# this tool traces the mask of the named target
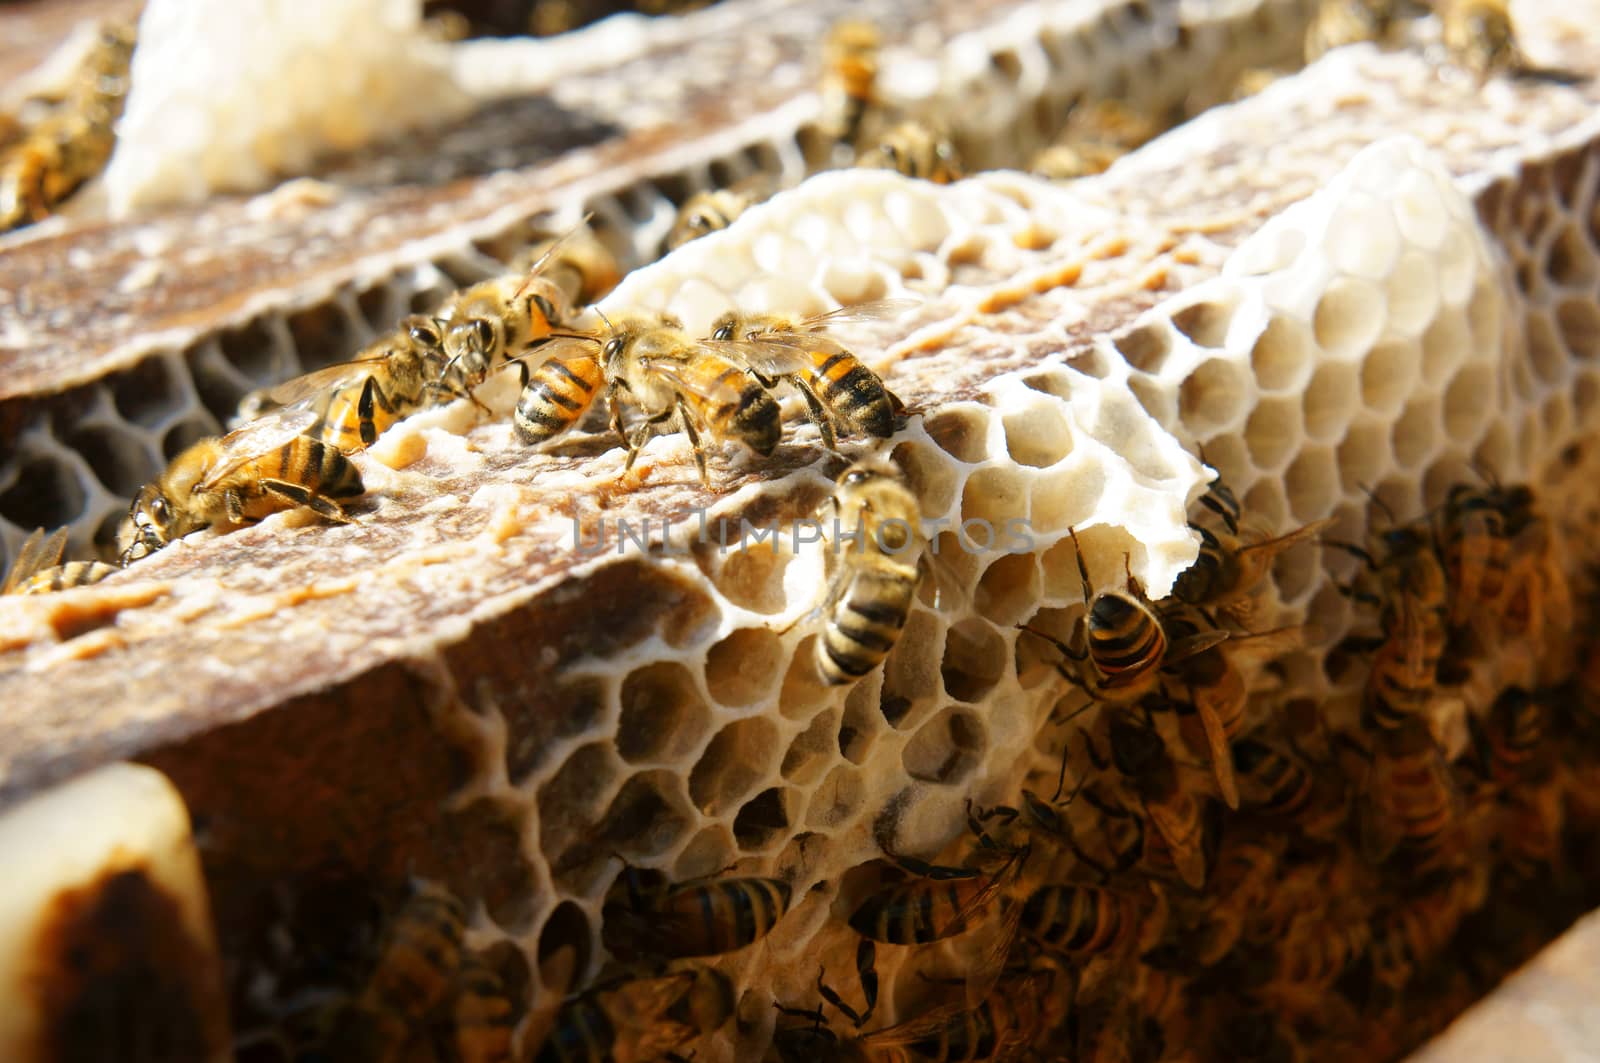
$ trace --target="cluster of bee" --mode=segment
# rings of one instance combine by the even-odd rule
[[[101,173],[115,145],[115,123],[120,119],[128,88],[128,72],[135,39],[132,25],[109,21],[101,24],[69,87],[60,96],[29,101],[23,107],[25,118],[0,114],[0,233],[43,220],[87,180]]]

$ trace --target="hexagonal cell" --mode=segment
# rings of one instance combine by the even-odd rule
[[[1062,538],[1040,555],[1039,564],[1042,582],[1042,599],[1079,604],[1084,601],[1084,593],[1077,564],[1077,553],[1070,538]]]
[[[1566,438],[1571,432],[1573,416],[1571,403],[1565,395],[1557,393],[1551,395],[1543,405],[1542,418],[1545,430],[1549,438],[1556,439]]]
[[[596,742],[582,747],[571,754],[552,777],[539,788],[536,803],[540,816],[540,844],[555,873],[559,869],[580,869],[585,862],[597,858],[588,842],[589,817],[596,812],[595,806],[610,793],[621,770],[609,743]]]
[[[1086,520],[1093,513],[1105,490],[1107,482],[1106,464],[1102,461],[1085,459],[1040,475],[1034,479],[1029,505],[1029,532],[1035,536],[1047,536],[1060,533]]]
[[[20,528],[52,528],[71,524],[84,512],[87,497],[72,468],[58,460],[41,455],[27,458],[21,464],[10,487],[0,494],[0,514]]]
[[[1315,355],[1311,334],[1304,324],[1289,316],[1278,314],[1270,319],[1251,349],[1251,365],[1259,387],[1268,392],[1300,389],[1310,377]]]
[[[508,779],[519,787],[545,766],[551,753],[562,748],[561,738],[579,736],[597,726],[611,704],[611,689],[606,678],[588,675],[575,675],[564,678],[556,685],[531,693],[520,687],[504,690],[486,681],[480,683],[466,700],[469,708],[481,715],[491,709],[499,711],[506,723],[505,759]]]
[[[939,690],[934,675],[934,662],[939,658],[943,643],[943,623],[934,615],[926,610],[914,608],[910,613],[906,624],[884,667],[884,688],[892,694],[912,701],[937,696]]]
[[[1293,397],[1264,398],[1251,413],[1244,430],[1246,444],[1256,467],[1264,471],[1277,469],[1289,457],[1304,438],[1300,401]]]
[[[801,785],[807,785],[814,781],[823,770],[833,764],[839,754],[838,745],[839,713],[831,709],[817,714],[810,724],[791,741],[779,766],[780,775],[786,780]]]
[[[508,932],[519,935],[529,932],[544,900],[523,849],[531,810],[523,800],[514,802],[496,797],[481,797],[464,807],[453,807],[442,817],[441,832],[451,839],[451,877],[457,889],[482,900],[491,921]]]
[[[1171,336],[1167,327],[1159,321],[1153,321],[1131,329],[1113,337],[1112,343],[1132,369],[1153,374],[1159,373],[1171,349]]]
[[[1573,389],[1574,401],[1577,418],[1581,423],[1590,424],[1600,409],[1600,380],[1589,374],[1578,376]]]
[[[1492,422],[1483,439],[1474,452],[1473,461],[1475,466],[1496,472],[1514,467],[1514,442],[1510,437],[1504,422]]]
[[[811,794],[803,820],[808,829],[825,831],[848,825],[859,814],[866,792],[858,768],[845,763],[835,768]]]
[[[719,823],[706,826],[691,839],[679,853],[673,864],[672,877],[678,882],[714,875],[734,862],[738,855],[734,841],[727,827]]]
[[[1018,410],[1014,407],[1003,413],[1002,420],[1007,450],[1013,460],[1022,465],[1043,468],[1056,464],[1071,452],[1073,445],[1070,429],[1061,405],[1041,401],[1029,403]]]
[[[1451,438],[1459,442],[1472,442],[1481,433],[1486,422],[1499,411],[1493,397],[1497,389],[1493,369],[1485,365],[1474,365],[1461,372],[1451,381],[1443,400],[1443,418],[1445,430]]]
[[[110,376],[109,382],[114,403],[118,411],[125,419],[146,427],[158,427],[191,407],[187,382],[179,378],[179,370],[171,356],[155,355],[145,359],[126,371]]]
[[[714,736],[694,766],[689,776],[689,796],[694,805],[708,816],[719,816],[745,798],[757,784],[769,776],[780,747],[780,740],[776,726],[764,717],[755,716],[730,723]]]
[[[1254,389],[1245,368],[1233,362],[1222,358],[1211,358],[1201,363],[1179,386],[1179,409],[1182,420],[1192,433],[1199,435],[1212,433],[1232,426],[1243,417],[1252,401]]]
[[[1241,507],[1244,522],[1251,528],[1282,528],[1289,522],[1288,505],[1283,486],[1277,478],[1267,477],[1259,481],[1241,497]]]
[[[1419,251],[1409,251],[1402,257],[1395,271],[1388,279],[1386,286],[1388,318],[1386,331],[1390,334],[1411,337],[1418,335],[1436,315],[1440,306],[1439,277],[1433,261]]]
[[[1492,280],[1485,278],[1474,287],[1472,296],[1465,307],[1469,328],[1480,350],[1498,350],[1502,344],[1502,330],[1506,309],[1502,295]]]
[[[1592,288],[1597,274],[1597,258],[1594,248],[1578,226],[1569,222],[1562,229],[1551,244],[1546,262],[1546,272],[1550,279],[1560,286],[1579,290]]]
[[[978,613],[996,624],[1007,625],[1019,622],[1034,606],[1040,591],[1040,578],[1037,564],[1032,554],[1018,553],[1004,556],[990,564],[979,580],[973,604]]]
[[[1296,520],[1306,522],[1319,519],[1331,510],[1340,492],[1338,471],[1332,450],[1322,447],[1308,447],[1292,462],[1285,474],[1284,479],[1290,509]]]
[[[945,691],[954,700],[969,702],[982,701],[1004,675],[1008,656],[1006,644],[994,627],[984,620],[968,619],[959,622],[947,631],[941,670]]]
[[[261,386],[282,378],[294,369],[288,346],[286,333],[281,331],[281,320],[265,316],[250,321],[239,328],[222,330],[218,335],[218,346],[225,361],[245,377]]]
[[[1024,385],[1035,391],[1061,399],[1070,401],[1073,395],[1072,378],[1063,368],[1051,367],[1028,375],[1022,378]]]
[[[987,467],[976,470],[969,476],[963,489],[960,514],[962,538],[977,552],[984,553],[1003,548],[1008,536],[1008,521],[1026,521],[1029,492],[1029,478],[1018,470],[1001,467]]]
[[[820,635],[811,635],[801,641],[785,672],[778,700],[779,711],[786,719],[801,720],[810,719],[815,712],[832,698],[835,689],[823,681],[817,662]]]
[[[888,721],[882,711],[880,697],[874,694],[867,682],[853,687],[846,698],[836,740],[839,753],[852,763],[859,764],[863,763],[879,735],[884,732]]]
[[[1529,362],[1539,380],[1548,386],[1564,382],[1569,358],[1561,338],[1550,320],[1542,310],[1530,310],[1525,314],[1524,325]]]
[[[746,853],[761,851],[782,843],[791,824],[789,812],[789,791],[781,787],[772,787],[762,792],[744,804],[734,818],[733,831],[738,847]]]
[[[587,971],[597,938],[583,909],[568,899],[557,905],[545,920],[539,934],[537,954],[540,970],[547,971],[559,952],[566,950],[574,957],[570,964],[571,969],[580,977]],[[544,986],[547,992],[560,996],[570,991],[570,985]]]
[[[1407,407],[1395,423],[1392,434],[1392,443],[1396,462],[1404,469],[1416,469],[1434,454],[1438,446],[1438,433],[1441,421],[1439,406],[1436,400],[1429,399],[1417,402]]]
[[[598,824],[586,833],[596,851],[604,853],[609,850],[629,859],[646,860],[672,850],[681,842],[684,834],[695,822],[694,814],[684,803],[681,780],[675,772],[652,769],[633,776],[621,788]]]
[[[705,677],[711,696],[723,705],[734,706],[753,705],[767,698],[778,678],[786,669],[785,648],[780,638],[768,628],[745,628],[735,630],[712,647],[707,656]]]
[[[771,614],[783,611],[787,604],[783,591],[783,571],[795,556],[786,549],[775,549],[770,539],[738,544],[738,528],[727,529],[729,547],[721,550],[717,544],[718,530],[715,526],[708,528],[709,546],[696,551],[696,559],[717,590],[736,605],[752,611]],[[697,624],[682,630],[675,628],[663,631],[678,639],[673,645],[686,645],[691,635],[697,639],[702,628]],[[711,599],[706,599],[704,611],[698,619],[710,623],[718,611]]]
[[[1340,277],[1331,282],[1316,306],[1313,317],[1313,334],[1327,356],[1339,360],[1352,360],[1370,349],[1383,329],[1387,312],[1384,294],[1375,284],[1348,277]]]
[[[1392,454],[1389,429],[1381,423],[1364,419],[1351,428],[1337,448],[1338,462],[1344,489],[1348,492],[1360,489],[1359,485],[1370,484],[1386,471]]]
[[[1220,348],[1224,346],[1233,315],[1233,307],[1215,302],[1199,302],[1183,308],[1172,314],[1170,319],[1173,327],[1196,345],[1203,348]]]
[[[924,428],[936,445],[956,460],[971,464],[987,461],[989,412],[977,404],[957,404],[942,409],[924,422]]]
[[[620,711],[616,741],[618,754],[628,763],[671,761],[683,756],[699,746],[710,726],[711,710],[689,670],[677,662],[661,661],[635,670],[624,679],[620,689]]]
[[[169,461],[203,438],[218,435],[218,430],[215,424],[193,418],[186,418],[169,427],[162,437],[161,448],[165,459]]]
[[[1591,298],[1563,299],[1557,304],[1555,312],[1556,322],[1566,347],[1576,359],[1591,360],[1600,359],[1600,309]]]
[[[1359,406],[1358,374],[1352,365],[1324,364],[1316,372],[1304,395],[1304,422],[1307,434],[1311,439],[1321,442],[1329,442],[1340,438]]]
[[[1127,386],[1142,409],[1160,424],[1170,424],[1178,419],[1178,396],[1166,383],[1138,374],[1132,374],[1127,381]]]
[[[1384,416],[1391,416],[1402,407],[1417,385],[1421,356],[1420,344],[1407,341],[1390,341],[1378,344],[1362,361],[1360,375],[1362,404],[1369,411]]]
[[[102,424],[84,424],[64,434],[63,441],[84,458],[98,479],[112,494],[132,498],[146,482],[162,471],[153,465],[142,438],[119,427]]]
[[[1457,312],[1439,314],[1424,332],[1421,339],[1422,361],[1420,372],[1423,379],[1440,380],[1453,373],[1472,349],[1473,339],[1464,317]]]
[[[1327,228],[1323,243],[1323,250],[1338,271],[1378,281],[1391,274],[1400,251],[1401,242],[1393,214],[1367,195],[1355,193],[1337,208]]]
[[[366,331],[349,317],[341,299],[336,298],[289,315],[286,322],[292,343],[301,363],[307,371],[350,358]]]
[[[931,517],[947,513],[953,504],[961,478],[961,471],[950,460],[948,456],[935,448],[913,440],[897,446],[891,458],[904,471],[909,487],[916,496],[925,517]]]
[[[979,718],[967,709],[949,707],[925,723],[902,750],[902,762],[908,774],[917,780],[944,785],[956,785],[966,780],[980,763],[987,744],[987,734]]]

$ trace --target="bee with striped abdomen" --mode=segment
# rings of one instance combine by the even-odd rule
[[[1178,575],[1173,591],[1174,597],[1194,607],[1219,614],[1239,624],[1247,624],[1253,612],[1253,594],[1277,557],[1294,546],[1307,541],[1333,522],[1326,518],[1273,538],[1261,539],[1249,544],[1225,532],[1220,535],[1198,525],[1190,525],[1202,538],[1196,562]]]
[[[788,910],[791,899],[790,884],[774,878],[710,878],[670,884],[658,874],[629,868],[624,873],[626,901],[605,905],[602,939],[615,956],[626,961],[641,957],[676,959],[719,955],[748,947],[766,936]]]
[[[1344,826],[1348,813],[1346,788],[1333,772],[1318,770],[1297,755],[1261,739],[1246,737],[1232,743],[1231,751],[1242,807],[1273,820],[1294,824],[1307,838],[1330,840]]]
[[[593,988],[566,1001],[557,1013],[534,1058],[534,1063],[644,1063],[661,1058],[689,1043],[697,1034],[692,1027],[668,1018],[668,1013],[694,986],[697,977],[693,971],[680,971],[668,975],[611,982]]]
[[[513,426],[518,437],[524,444],[537,445],[551,441],[574,427],[588,410],[605,385],[605,373],[600,360],[598,341],[559,338],[540,348],[544,357],[525,382],[513,413]]]
[[[625,472],[632,467],[645,443],[674,418],[689,440],[703,486],[711,488],[702,440],[736,439],[760,456],[771,455],[781,439],[781,408],[771,394],[739,364],[717,350],[685,334],[676,318],[662,316],[625,318],[613,327],[601,350],[612,427],[629,449]],[[624,424],[624,406],[636,407],[644,422],[630,432]]]
[[[1398,726],[1369,731],[1373,745],[1364,782],[1365,799],[1361,825],[1363,846],[1369,859],[1376,863],[1394,858],[1403,859],[1410,868],[1430,868],[1453,858],[1451,847],[1459,820],[1461,800],[1450,769],[1425,722],[1411,718]]]
[[[306,506],[327,519],[346,524],[350,520],[340,502],[359,497],[365,489],[358,471],[338,450],[303,434],[317,419],[312,411],[288,409],[270,414],[222,437],[202,439],[177,455],[157,479],[143,486],[118,532],[117,543],[123,565],[157,551],[176,539],[207,527],[252,523],[278,511]]]
[[[444,365],[441,330],[436,319],[414,314],[401,322],[397,328],[357,354],[354,361],[327,366],[254,395],[251,410],[284,410],[303,407],[316,411],[318,420],[306,433],[347,455],[370,447],[385,430],[398,421],[425,408],[441,390],[438,384]]]
[[[1476,616],[1495,609],[1505,597],[1512,545],[1511,525],[1524,526],[1532,509],[1532,493],[1527,487],[1478,489],[1465,484],[1452,485],[1441,510],[1438,532],[1440,551],[1448,579],[1450,600],[1449,621],[1452,627],[1464,627]]]
[[[503,980],[495,970],[471,952],[463,957],[456,979],[455,997],[450,1006],[451,1042],[456,1063],[514,1063],[514,1037],[520,1016]]]
[[[1485,881],[1481,874],[1468,871],[1430,876],[1414,897],[1402,900],[1375,920],[1368,950],[1375,981],[1391,990],[1400,991],[1410,982],[1418,969],[1426,965],[1450,942],[1466,915],[1482,904]]]
[[[1314,61],[1330,50],[1347,45],[1365,42],[1388,44],[1400,19],[1400,0],[1322,0],[1307,30],[1304,47],[1306,62]]]
[[[97,561],[76,561],[61,563],[61,558],[68,536],[67,528],[59,528],[47,538],[40,527],[24,539],[0,589],[0,595],[29,595],[55,592],[95,584],[119,570],[116,566]]]
[[[817,641],[816,664],[825,681],[835,685],[853,682],[874,669],[891,651],[904,627],[919,578],[918,560],[923,544],[920,507],[899,469],[887,460],[862,460],[846,468],[837,478],[836,489],[827,504],[833,508],[840,533],[854,535],[853,547],[840,549],[837,540],[828,560],[832,570],[826,596],[816,610],[824,617],[824,628]]]
[[[102,23],[67,96],[48,115],[22,133],[20,139],[0,150],[0,233],[45,219],[86,181],[100,173],[111,156],[116,140],[115,125],[121,117],[129,84],[129,68],[135,43],[134,26],[109,20]]]
[[[412,895],[385,929],[375,962],[362,987],[335,1012],[324,1046],[330,1059],[395,1060],[408,1041],[419,1033],[431,1012],[449,998],[462,960],[465,911],[459,899],[437,884],[418,882]]]
[[[1115,704],[1134,703],[1159,685],[1163,662],[1173,662],[1204,651],[1229,637],[1227,632],[1215,630],[1187,635],[1180,643],[1170,646],[1166,631],[1137,580],[1127,573],[1128,591],[1094,590],[1075,531],[1070,529],[1086,606],[1085,615],[1077,622],[1073,639],[1083,647],[1079,650],[1041,630],[1023,624],[1022,629],[1050,641],[1067,660],[1055,666],[1064,678],[1083,689],[1094,701]]]
[[[898,945],[919,945],[962,934],[989,916],[989,908],[1005,886],[1020,874],[1030,850],[1026,847],[1000,854],[1002,863],[990,873],[979,868],[939,866],[904,856],[890,856],[896,866],[911,877],[884,886],[867,896],[849,916],[849,924],[858,934],[880,943]]]
[[[926,121],[908,119],[896,123],[866,142],[856,156],[855,167],[892,170],[904,176],[942,184],[951,183],[963,177],[964,173],[958,149],[947,133]]]
[[[715,322],[711,336],[716,341],[736,344],[740,358],[768,387],[781,378],[793,384],[805,399],[812,419],[829,451],[836,449],[835,432],[857,431],[872,437],[887,439],[895,433],[898,402],[875,373],[824,331],[834,324],[892,317],[913,304],[905,300],[881,300],[804,318],[775,314],[725,314]]]
[[[876,26],[866,20],[847,19],[837,21],[831,26],[823,43],[824,69],[821,90],[824,117],[821,123],[824,132],[837,142],[855,147],[865,115],[877,106],[876,84],[881,36]]]

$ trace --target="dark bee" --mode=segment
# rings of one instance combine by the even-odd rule
[[[905,120],[890,127],[866,143],[857,154],[855,162],[856,167],[893,170],[905,176],[942,184],[954,182],[964,175],[959,153],[954,143],[944,131],[923,121]]]
[[[1180,785],[1177,769],[1157,731],[1120,713],[1112,713],[1109,720],[1110,760],[1103,757],[1085,735],[1091,760],[1102,770],[1114,764],[1118,773],[1131,784],[1148,821],[1167,850],[1181,879],[1194,890],[1202,889],[1207,878],[1206,827],[1203,799]],[[1085,796],[1106,812],[1113,809],[1085,791]]]
[[[568,1000],[558,1012],[534,1059],[535,1063],[639,1063],[660,1058],[686,1045],[697,1033],[692,1027],[669,1019],[666,1014],[694,987],[696,975],[688,970],[664,976],[607,983]]]
[[[914,877],[881,888],[861,902],[848,919],[851,927],[864,937],[886,944],[903,945],[924,944],[963,933],[984,917],[1005,883],[1019,873],[1029,851],[1027,847],[1006,854],[1000,868],[988,874],[977,868],[944,867],[905,857],[893,857],[897,865]]]
[[[1180,573],[1174,585],[1173,595],[1181,601],[1207,611],[1213,611],[1237,623],[1248,623],[1253,609],[1252,595],[1278,556],[1294,546],[1309,540],[1333,522],[1329,519],[1311,523],[1283,535],[1246,544],[1227,533],[1218,534],[1202,527],[1190,525],[1201,537],[1200,550],[1194,565]]]
[[[661,876],[629,868],[624,874],[626,902],[605,905],[602,939],[615,956],[625,961],[643,957],[670,959],[719,955],[747,947],[765,937],[787,911],[791,900],[791,887],[781,880],[769,878],[713,878],[668,885]]]
[[[1339,831],[1347,817],[1347,800],[1344,785],[1330,772],[1318,771],[1298,756],[1263,740],[1248,737],[1232,743],[1232,757],[1243,806],[1269,818],[1294,824],[1307,837],[1327,840]]]

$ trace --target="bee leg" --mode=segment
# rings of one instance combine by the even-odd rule
[[[825,1001],[831,1004],[849,1019],[858,1029],[866,1020],[866,1015],[870,1013],[871,1009],[865,1014],[858,1013],[841,999],[838,993],[824,982],[825,974],[825,968],[819,968],[819,975],[817,981],[818,991]]]
[[[262,486],[268,493],[287,500],[301,507],[307,507],[327,519],[339,523],[354,523],[338,502],[317,494],[301,485],[277,480],[262,480]]]
[[[863,938],[858,945],[856,956],[856,966],[866,1006],[857,1023],[858,1026],[864,1025],[870,1017],[875,1009],[878,997],[879,981],[875,966],[876,944],[871,938]]]
[[[708,491],[712,489],[708,473],[706,459],[703,446],[698,433],[694,427],[688,406],[680,397],[676,402],[676,407],[683,430],[691,445],[703,487]]]
[[[801,393],[807,404],[809,418],[818,429],[824,447],[830,451],[837,452],[837,442],[833,420],[824,407],[812,386],[797,374],[787,377]]]

